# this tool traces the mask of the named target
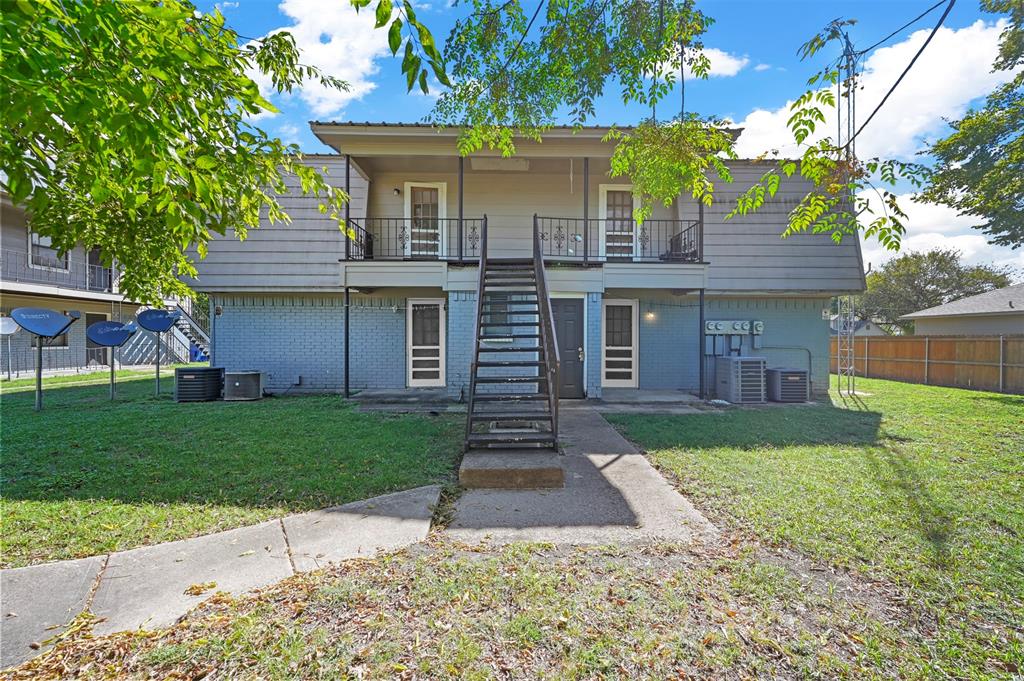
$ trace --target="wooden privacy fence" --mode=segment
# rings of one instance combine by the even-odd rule
[[[906,382],[1013,393],[1024,394],[1024,335],[967,337],[953,336],[865,336],[856,338],[854,365],[858,376],[896,380]],[[830,344],[830,366],[833,373],[837,371],[836,338],[832,337]]]

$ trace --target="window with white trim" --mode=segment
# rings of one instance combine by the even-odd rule
[[[53,245],[51,237],[40,235],[30,231],[29,233],[30,247],[30,262],[32,266],[66,270],[68,269],[68,256],[66,253],[61,256]]]

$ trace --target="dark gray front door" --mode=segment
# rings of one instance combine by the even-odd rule
[[[583,364],[584,337],[583,332],[583,299],[552,299],[551,303],[557,342],[561,359],[559,397],[571,399],[581,399],[585,397]]]

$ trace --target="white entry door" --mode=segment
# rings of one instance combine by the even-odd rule
[[[444,257],[446,253],[446,183],[405,183],[405,213],[407,233],[403,235],[405,239],[405,255],[410,258],[435,259]]]
[[[637,349],[638,345],[638,302],[634,300],[606,300],[603,305],[602,324],[602,387],[625,387],[634,388],[638,387]]]
[[[600,255],[610,260],[634,258],[637,234],[636,225],[633,217],[634,199],[632,187],[628,185],[599,185],[599,215],[601,223]]]
[[[436,387],[445,385],[445,323],[444,299],[408,299],[407,304],[407,373],[409,387]]]

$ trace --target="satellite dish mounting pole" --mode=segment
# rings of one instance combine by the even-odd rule
[[[7,337],[8,352],[7,353],[7,376],[9,383],[12,379],[12,369],[11,346],[11,334],[8,334]]]
[[[36,381],[35,404],[35,411],[40,411],[42,408],[42,337],[37,335],[36,339],[37,343],[36,364]]]
[[[161,332],[154,332],[156,337],[156,358],[155,377],[156,381],[155,386],[155,395],[160,396],[160,372],[161,350]]]
[[[111,348],[110,355],[110,397],[111,401],[115,401],[115,380],[116,348]]]

